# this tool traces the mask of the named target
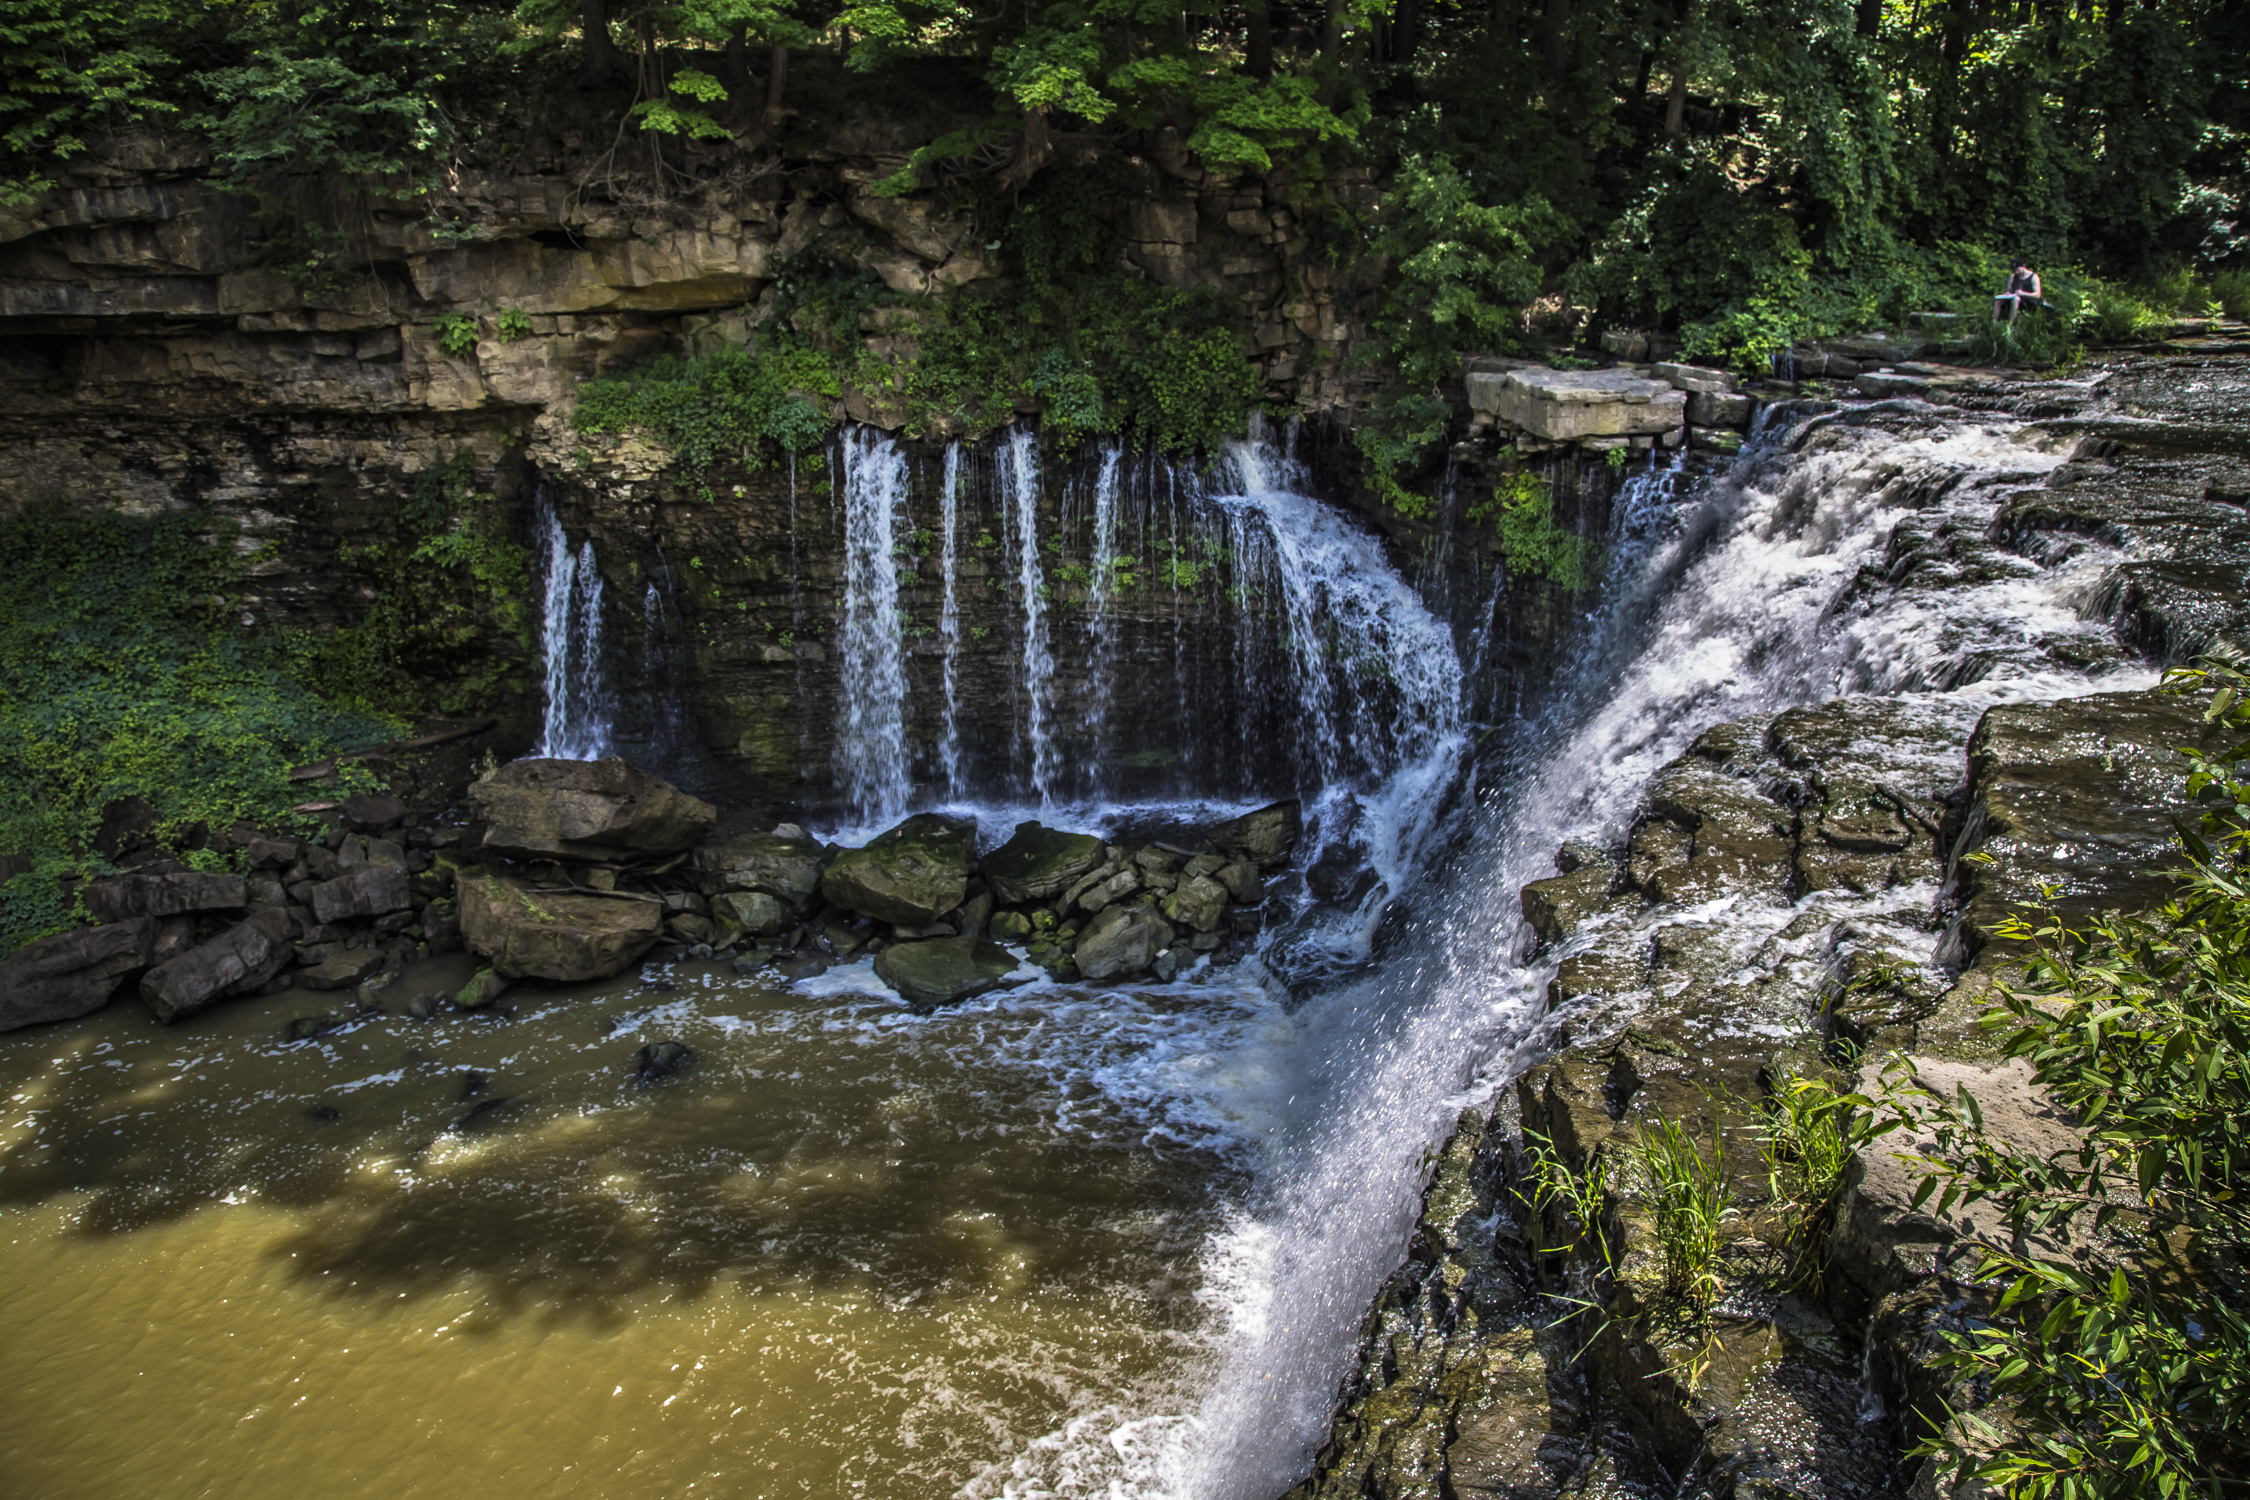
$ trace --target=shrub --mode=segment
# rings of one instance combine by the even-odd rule
[[[176,836],[199,823],[219,832],[244,818],[274,827],[303,792],[286,777],[292,765],[393,737],[400,723],[326,704],[308,688],[304,641],[284,632],[241,624],[235,615],[236,566],[231,549],[202,537],[212,518],[184,511],[144,517],[37,507],[0,521],[0,547],[11,563],[0,575],[0,851],[29,855],[35,868],[0,887],[0,953],[82,919],[62,893],[62,878],[83,861],[105,805],[118,798],[140,795],[158,811],[161,836]]]
[[[1943,1362],[2015,1407],[2012,1434],[1971,1418],[1997,1450],[1979,1460],[1950,1428],[1924,1445],[2013,1496],[2099,1499],[2220,1493],[2221,1478],[2250,1468],[2250,1300],[2244,1293],[2250,1211],[2250,783],[2241,770],[2250,753],[2250,676],[2219,664],[2177,678],[2218,688],[2206,717],[2234,743],[2189,750],[2188,794],[2207,804],[2200,831],[2185,831],[2178,893],[2148,921],[2109,915],[2076,930],[2049,914],[2014,918],[1998,930],[2033,947],[2021,981],[1999,985],[1986,1023],[2007,1032],[2005,1054],[2031,1063],[2036,1081],[2084,1129],[2081,1143],[2040,1158],[1989,1134],[1973,1096],[1911,1099],[1903,1112],[1938,1134],[1916,1205],[1936,1192],[1940,1216],[1955,1204],[1987,1200],[1998,1208],[2012,1242],[1983,1244],[1979,1278],[2006,1283],[1988,1322],[1953,1335]],[[2091,1264],[2036,1258],[2012,1238],[2050,1232],[2069,1222],[2073,1240],[2101,1252]]]

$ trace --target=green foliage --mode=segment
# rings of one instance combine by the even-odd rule
[[[1469,506],[1466,518],[1471,525],[1491,527],[1503,561],[1512,576],[1543,579],[1576,594],[1592,587],[1598,579],[1601,555],[1600,543],[1576,535],[1554,518],[1550,483],[1528,472],[1516,470],[1496,482],[1491,497]]]
[[[2082,1142],[2041,1157],[1989,1132],[1975,1097],[1904,1093],[1898,1113],[1935,1137],[1916,1206],[1935,1195],[1940,1216],[1959,1203],[1988,1202],[1998,1209],[2008,1243],[1986,1242],[1978,1275],[2007,1282],[1990,1320],[1952,1337],[1945,1362],[2014,1407],[2009,1433],[1979,1422],[1990,1457],[1969,1454],[1956,1425],[1925,1444],[2013,1496],[2102,1499],[2211,1493],[2212,1476],[2242,1472],[2250,1417],[2250,1306],[2243,1294],[2250,1232],[2250,1018],[2250,782],[2241,769],[2250,756],[2250,678],[2230,664],[2175,674],[2176,686],[2216,688],[2206,716],[2225,743],[2189,749],[2188,795],[2205,806],[2200,830],[2184,830],[2178,893],[2147,921],[2108,915],[2075,930],[2050,913],[2012,918],[1999,932],[2031,946],[2021,981],[1997,985],[1988,1024],[2005,1033],[2004,1052],[2031,1064],[2036,1082],[2084,1132]],[[2068,1223],[2073,1242],[2099,1252],[2090,1262],[2039,1258],[2017,1238],[2051,1234]]]
[[[1841,1092],[1820,1078],[1785,1077],[1764,1104],[1757,1138],[1767,1169],[1771,1206],[1782,1218],[1783,1246],[1790,1259],[1789,1283],[1817,1292],[1824,1278],[1827,1236],[1833,1226],[1838,1193],[1856,1153],[1896,1126],[1873,1115],[1873,1101],[1862,1095]]]
[[[307,686],[314,674],[302,638],[237,622],[237,565],[225,534],[209,540],[210,517],[180,511],[145,517],[38,507],[0,520],[0,545],[11,565],[0,573],[0,850],[29,855],[35,868],[0,887],[0,953],[81,919],[61,894],[61,877],[82,866],[105,804],[135,794],[155,807],[168,837],[201,823],[221,832],[243,817],[274,827],[303,793],[286,778],[292,765],[393,737],[400,726],[388,719],[325,703]]]
[[[1572,1253],[1590,1244],[1607,1264],[1612,1257],[1605,1226],[1613,1162],[1605,1151],[1591,1152],[1581,1169],[1573,1170],[1546,1136],[1526,1126],[1521,1133],[1531,1147],[1525,1175],[1542,1249]],[[1570,1237],[1559,1243],[1549,1238],[1551,1222],[1559,1218]]]
[[[421,476],[386,518],[386,535],[371,543],[341,550],[338,559],[370,601],[365,616],[349,628],[302,638],[296,644],[302,680],[333,702],[348,704],[366,713],[410,717],[424,712],[473,713],[526,689],[523,659],[498,647],[529,648],[531,558],[511,537],[499,499],[473,485],[473,456],[464,450],[445,466]]]
[[[1708,1151],[1698,1144],[1686,1124],[1673,1118],[1642,1122],[1627,1152],[1623,1181],[1642,1201],[1662,1261],[1664,1290],[1698,1312],[1708,1309],[1723,1284],[1717,1270],[1723,1225],[1734,1215],[1721,1135],[1714,1131]]]
[[[443,315],[432,324],[432,331],[442,352],[449,357],[458,358],[473,356],[479,341],[478,321],[474,315],[463,313]]]
[[[499,341],[504,344],[514,342],[531,335],[533,330],[530,316],[521,309],[512,307],[500,310],[495,319],[496,333]]]
[[[177,66],[169,44],[175,8],[168,0],[12,0],[0,13],[0,159],[0,207],[26,204],[53,182],[42,170],[85,151],[87,132],[161,118],[179,111],[167,85]]]
[[[695,360],[661,355],[618,375],[585,383],[571,418],[573,429],[588,436],[642,430],[669,448],[690,471],[701,473],[723,458],[756,470],[773,461],[775,454],[813,449],[826,440],[829,418],[814,398],[834,399],[841,390],[833,356],[773,334],[759,348],[729,347]]]
[[[1399,480],[1445,432],[1451,410],[1436,391],[1457,380],[1464,354],[1513,350],[1522,342],[1524,309],[1541,288],[1537,255],[1575,227],[1535,195],[1511,206],[1490,206],[1476,201],[1469,179],[1445,156],[1409,156],[1401,162],[1392,191],[1383,203],[1368,248],[1387,263],[1382,299],[1364,356],[1396,372],[1396,387],[1376,400],[1371,421],[1354,432],[1356,445],[1368,460],[1370,483],[1386,500],[1410,518],[1427,519],[1431,502],[1406,490]]]

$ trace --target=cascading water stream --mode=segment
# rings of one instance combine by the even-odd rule
[[[1047,616],[1048,588],[1040,557],[1038,532],[1040,479],[1036,433],[1026,427],[1011,430],[1000,453],[996,478],[1004,518],[1015,540],[1023,625],[1019,688],[1024,706],[1030,792],[1044,812],[1053,809],[1059,763],[1051,722],[1055,665],[1050,645]]]
[[[1322,1438],[1369,1299],[1404,1245],[1420,1191],[1422,1154],[1464,1106],[1489,1099],[1539,1048],[1550,963],[1519,961],[1515,897],[1565,838],[1613,839],[1649,776],[1711,723],[1852,691],[1909,692],[1954,679],[1963,656],[2052,631],[2100,633],[2075,607],[2107,559],[2091,555],[2051,574],[2006,578],[1923,603],[1907,598],[1852,614],[1838,599],[1897,524],[1934,503],[1982,521],[2006,487],[2036,477],[2065,456],[2006,423],[1962,419],[1940,434],[1914,438],[1836,427],[1811,444],[1802,412],[1741,461],[1736,480],[1676,520],[1664,505],[1673,474],[1653,467],[1621,496],[1609,596],[1543,711],[1523,726],[1513,774],[1421,890],[1422,910],[1383,969],[1312,1000],[1259,1056],[1230,1058],[1229,1066],[1287,1080],[1291,1103],[1272,1125],[1255,1195],[1204,1255],[1205,1299],[1216,1325],[1206,1362],[1140,1412],[1116,1412],[1057,1436],[1062,1461],[1029,1472],[1102,1473],[1113,1495],[1269,1500],[1297,1481]],[[2013,667],[1942,698],[1951,714],[2003,699],[2086,690],[2087,681]]]
[[[590,538],[574,552],[558,516],[542,494],[536,501],[535,516],[546,546],[542,630],[545,694],[542,738],[537,754],[547,757],[582,760],[597,759],[609,752],[615,701],[607,680],[603,649],[603,583]]]
[[[910,791],[903,713],[906,686],[898,574],[894,551],[908,491],[908,463],[894,440],[874,429],[861,428],[849,432],[840,442],[845,536],[844,626],[839,646],[842,687],[834,762],[840,791],[863,823],[883,824],[904,811]]]
[[[1092,689],[1085,718],[1088,731],[1098,736],[1107,724],[1114,693],[1113,677],[1116,670],[1117,624],[1112,613],[1116,592],[1118,486],[1123,454],[1119,444],[1104,443],[1094,484],[1093,537],[1089,566],[1088,607],[1090,616]]]
[[[961,749],[958,725],[958,682],[960,623],[957,578],[961,443],[957,440],[948,443],[943,464],[940,504],[942,598],[939,631],[943,652],[943,726],[939,750],[940,764],[949,798],[961,795]]]

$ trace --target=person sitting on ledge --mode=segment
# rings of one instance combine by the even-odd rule
[[[2044,310],[2043,290],[2040,277],[2020,255],[2012,262],[2011,273],[2004,291],[1995,298],[1994,318],[2001,321],[2012,321],[2021,310]]]

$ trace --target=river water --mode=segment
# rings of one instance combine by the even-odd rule
[[[1293,994],[1255,961],[1162,986],[1059,987],[1043,980],[926,1018],[908,1015],[861,964],[795,986],[690,964],[601,984],[510,992],[507,1017],[369,1017],[312,1042],[281,1043],[280,1028],[334,999],[285,992],[160,1030],[135,1006],[0,1039],[0,1277],[20,1291],[0,1306],[0,1474],[38,1496],[432,1495],[501,1487],[527,1496],[1216,1497],[1270,1500],[1303,1472],[1351,1356],[1360,1313],[1404,1246],[1428,1146],[1539,1044],[1544,971],[1519,963],[1515,887],[1542,874],[1560,837],[1615,835],[1645,777],[1712,721],[1848,691],[2034,696],[2084,687],[2043,673],[2026,643],[2075,631],[2100,555],[2001,573],[1980,590],[1857,610],[1840,591],[1908,519],[1978,527],[2006,493],[2054,467],[2060,448],[2002,419],[1927,421],[1911,436],[1829,428],[1803,415],[1770,431],[1731,487],[1687,495],[1653,469],[1623,499],[1606,590],[1563,687],[1536,713],[1500,728],[1515,748],[1482,806],[1460,805],[1469,682],[1451,642],[1371,542],[1312,499],[1272,453],[1238,452],[1230,491],[1194,497],[1230,553],[1269,569],[1288,620],[1298,723],[1318,726],[1306,794],[1322,839],[1349,840],[1377,878],[1274,940],[1349,969],[1395,894],[1414,910],[1372,971]],[[1066,800],[1037,683],[1027,684],[1017,801],[1029,809]],[[899,758],[846,745],[873,823],[900,805]],[[592,557],[552,532],[549,637],[565,637],[585,591],[554,580]],[[688,1073],[653,1085],[633,1076],[637,1049],[662,1039],[695,1049]],[[871,525],[892,506],[881,444],[856,438]],[[467,971],[459,958],[410,970],[390,994],[451,988]],[[1090,804],[1048,821],[1102,825],[1131,812]],[[1036,482],[1028,454],[1002,449],[1010,485]]]

